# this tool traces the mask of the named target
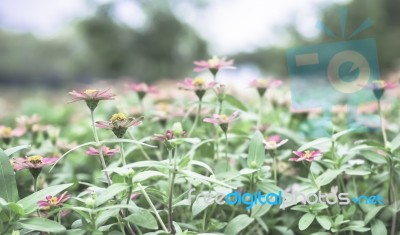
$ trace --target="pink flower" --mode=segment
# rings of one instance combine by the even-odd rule
[[[41,120],[42,119],[39,115],[35,114],[31,116],[20,116],[16,118],[16,122],[18,127],[25,128],[29,130],[30,129],[34,126],[32,125],[38,124]]]
[[[231,123],[238,119],[240,115],[240,112],[237,111],[235,112],[229,116],[227,116],[223,114],[215,114],[210,118],[204,118],[203,121],[206,122],[219,125],[224,132],[226,133],[228,126]]]
[[[265,148],[268,150],[275,150],[282,146],[283,145],[288,142],[288,139],[282,140],[280,136],[278,135],[275,135],[271,136],[265,140],[264,139]]]
[[[394,89],[398,87],[398,84],[393,82],[390,82],[382,80],[375,80],[371,83],[366,85],[365,88],[368,89],[372,90],[376,98],[379,100],[381,99],[385,91],[388,90]]]
[[[132,126],[138,126],[142,124],[143,117],[140,117],[136,119],[131,117],[127,117],[122,113],[117,113],[112,115],[111,119],[108,121],[97,121],[96,123],[96,127],[112,130],[115,135],[119,138],[122,138],[128,128]]]
[[[68,196],[66,191],[62,195],[58,196],[50,196],[52,195],[46,196],[45,200],[42,200],[38,201],[38,205],[41,211],[42,210],[49,210],[54,208],[59,207],[66,201],[70,199],[71,197],[69,194]]]
[[[74,102],[82,100],[86,102],[87,106],[93,111],[97,106],[99,101],[102,100],[113,100],[115,95],[110,92],[107,90],[103,91],[95,89],[88,89],[82,92],[81,92],[73,90],[73,91],[68,93],[72,96],[73,96],[73,100],[70,102]]]
[[[196,61],[193,63],[197,66],[194,69],[195,72],[200,72],[208,69],[211,73],[215,76],[217,72],[221,69],[235,69],[234,65],[233,67],[234,61],[232,60],[226,60],[226,57],[220,58],[216,57],[218,56],[213,56],[212,58],[208,60],[204,60]]]
[[[0,138],[5,139],[9,139],[15,137],[19,137],[25,134],[26,130],[27,129],[20,127],[14,128],[14,129],[9,127],[0,125]]]
[[[250,87],[256,88],[260,96],[263,96],[268,88],[272,88],[281,86],[284,83],[280,80],[272,80],[260,79],[256,79],[250,82]]]
[[[119,151],[119,149],[111,149],[106,146],[102,146],[101,149],[103,156],[115,156]],[[93,147],[89,147],[87,151],[86,152],[87,155],[94,156],[99,156],[99,150]]]
[[[46,166],[54,164],[59,158],[55,157],[48,158],[36,155],[35,156],[31,156],[24,158],[20,158],[12,159],[11,162],[13,166],[14,170],[18,171],[24,169],[40,169]]]
[[[208,82],[204,79],[200,77],[194,79],[190,78],[187,78],[183,81],[185,82],[177,83],[178,88],[181,89],[189,91],[194,91],[200,100],[201,100],[207,90],[213,87],[217,83],[213,82]]]
[[[150,86],[145,83],[134,83],[134,82],[130,84],[129,83],[128,88],[131,90],[138,93],[139,98],[142,99],[149,93],[156,94],[158,93],[158,89],[154,86]]]
[[[309,162],[311,162],[317,157],[322,156],[322,152],[318,150],[310,151],[306,150],[308,151],[293,151],[293,153],[297,156],[294,158],[290,158],[289,161],[293,161],[297,162],[305,160]]]

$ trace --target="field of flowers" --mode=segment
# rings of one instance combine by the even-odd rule
[[[393,81],[376,80],[367,86],[377,100],[360,108],[360,113],[380,116],[380,125],[370,125],[362,132],[347,128],[346,108],[338,106],[334,108],[330,125],[314,121],[322,114],[317,110],[292,111],[286,81],[275,79],[256,79],[247,86],[257,95],[257,99],[249,99],[242,94],[242,90],[234,92],[229,89],[231,84],[222,84],[217,77],[226,69],[235,69],[233,61],[213,56],[210,60],[196,61],[193,76],[170,88],[168,93],[152,85],[129,82],[123,90],[112,87],[79,88],[69,93],[70,103],[30,108],[15,119],[9,117],[0,122],[0,234],[126,234],[135,235],[148,234],[224,234],[228,235],[297,234],[327,235],[332,234],[398,234],[399,165],[400,134],[399,111],[395,93],[398,84]],[[300,197],[279,203],[273,197],[279,193],[325,195],[321,202],[309,203],[315,199]],[[247,193],[242,203],[226,203],[235,195]],[[328,135],[315,138],[314,130],[324,130]],[[341,204],[337,201],[340,194],[348,196],[347,203]],[[209,71],[208,76],[196,77],[196,72]],[[270,194],[264,200],[254,197],[262,194]],[[232,193],[230,198],[223,196]]]

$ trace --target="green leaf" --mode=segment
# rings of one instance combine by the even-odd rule
[[[247,159],[247,163],[248,167],[253,168],[257,168],[259,169],[264,164],[265,156],[265,147],[263,142],[264,138],[261,132],[257,131],[253,136],[250,142],[249,150]]]
[[[0,197],[7,201],[8,202],[14,202],[18,200],[18,193],[16,181],[14,171],[9,159],[7,155],[4,153],[2,149],[0,149]]]
[[[225,97],[225,101],[235,107],[243,111],[247,112],[247,109],[245,105],[239,100],[233,96],[228,94]]]
[[[161,173],[157,171],[145,171],[137,174],[133,177],[133,181],[136,182],[141,182],[148,179],[148,178],[157,177],[165,177],[165,174]]]
[[[11,211],[17,215],[21,216],[24,215],[24,208],[20,205],[16,203],[9,203],[7,206]]]
[[[21,227],[27,229],[32,230],[45,232],[54,233],[62,232],[66,230],[66,228],[60,224],[51,220],[43,218],[31,218],[33,219],[20,220],[18,223]]]
[[[192,206],[192,216],[194,217],[200,213],[204,210],[213,203],[209,203],[205,202],[205,197],[203,196],[197,196],[195,201],[194,202]]]
[[[191,171],[185,170],[178,170],[180,173],[189,177],[196,179],[213,183],[229,188],[235,189],[235,187],[229,185],[223,182],[213,178],[204,176],[200,174]]]
[[[315,219],[315,215],[314,214],[306,213],[308,214],[304,214],[300,219],[298,225],[299,229],[302,231],[308,228],[314,220]]]
[[[58,194],[64,190],[74,184],[70,183],[68,184],[64,184],[52,186],[48,187],[30,195],[22,199],[16,203],[21,204],[27,214],[31,213],[37,209],[37,202],[40,200],[44,200],[45,197],[49,195],[54,195]]]
[[[371,221],[371,231],[372,235],[383,235],[388,234],[388,232],[386,228],[384,223],[381,220],[375,219]]]
[[[396,136],[390,144],[391,152],[395,152],[400,146],[400,134]]]
[[[342,170],[334,170],[328,169],[327,171],[322,174],[318,177],[316,179],[316,184],[320,187],[326,185],[330,183],[335,179],[338,178],[336,177],[344,171]]]
[[[254,221],[254,218],[250,218],[248,215],[242,214],[240,215],[239,215],[234,218],[229,222],[224,231],[225,234],[234,235],[238,234],[238,233],[244,229]]]
[[[4,153],[9,157],[13,154],[21,150],[26,149],[32,147],[29,145],[22,145],[14,147],[4,150]]]
[[[386,206],[376,206],[378,207],[374,207],[370,210],[369,210],[364,219],[364,223],[367,224],[373,219],[377,216],[376,215]]]
[[[301,146],[298,150],[299,151],[303,151],[307,150],[311,148],[316,148],[318,146],[329,143],[332,141],[330,138],[326,137],[322,137],[322,138],[317,139],[307,143]]]
[[[120,183],[118,184],[113,184],[99,194],[96,199],[96,206],[99,206],[111,199],[116,195],[121,192],[127,189],[128,189],[129,186],[126,184]]]
[[[136,208],[131,211],[131,215],[125,218],[124,219],[139,226],[147,229],[151,229],[153,230],[158,228],[158,225],[156,220],[152,214],[148,211],[145,209],[140,208]]]
[[[358,170],[348,169],[350,170],[345,170],[345,174],[349,175],[353,175],[362,176],[371,174],[371,172],[369,171],[362,170]]]
[[[332,224],[332,223],[329,217],[327,216],[317,216],[316,219],[321,226],[326,230],[329,230],[331,228]]]

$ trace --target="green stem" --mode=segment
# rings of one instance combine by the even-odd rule
[[[229,164],[228,151],[228,142],[227,133],[226,131],[224,132],[225,138],[225,157],[227,165],[226,164],[226,169],[228,172],[229,168]]]
[[[151,207],[156,216],[157,219],[161,225],[164,232],[168,233],[168,229],[167,229],[158,212],[148,195],[144,188],[143,187],[139,182],[138,185],[138,186],[141,191],[143,194],[145,198]]]
[[[174,185],[176,176],[176,172],[177,158],[175,154],[176,152],[176,150],[171,150],[173,151],[168,151],[170,152],[169,157],[170,155],[170,161],[169,159],[170,165],[172,161],[171,156],[172,154],[174,159],[173,158],[174,163],[172,173],[170,171],[170,179],[169,177],[170,182],[169,189],[168,208],[168,223],[169,229],[172,234],[176,234],[175,227],[174,229],[173,222],[173,216],[172,205],[173,197]],[[173,152],[173,154],[170,153]]]
[[[219,109],[218,113],[219,115],[223,112],[222,111],[223,100],[219,100]]]
[[[122,160],[123,166],[126,166],[126,162],[124,150],[123,143],[122,141],[118,144],[120,144],[120,151]]]
[[[379,99],[377,102],[378,102],[378,112],[379,112],[381,128],[383,140],[384,142],[384,146],[386,147],[388,142],[387,140],[387,136],[384,124],[384,119],[381,107],[381,103]]]
[[[38,177],[33,177],[33,184],[34,192],[37,192],[37,185]],[[41,209],[37,208],[37,213],[38,217],[42,217],[40,215],[40,210]]]
[[[101,162],[103,170],[104,170],[107,168],[103,154],[101,147],[101,146],[97,132],[95,125],[94,117],[94,113],[95,112],[91,111],[91,115],[92,129],[93,133],[97,146],[99,153],[100,162]],[[108,185],[111,185],[112,183],[111,179],[107,171],[104,171],[104,172]]]
[[[192,127],[189,132],[188,134],[188,138],[189,136],[190,138],[192,133],[196,127],[198,123],[198,121],[200,117],[202,105],[202,99],[199,99],[199,103],[197,112],[194,123],[193,123]]]
[[[262,115],[263,101],[263,97],[260,97],[259,108],[258,112],[257,127],[256,125],[257,129],[259,129],[262,121]]]
[[[272,151],[271,149],[270,154],[272,156],[273,162],[273,167],[274,181],[276,185],[278,185],[277,174],[277,162],[276,155],[273,149]]]

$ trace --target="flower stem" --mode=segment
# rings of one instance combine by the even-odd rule
[[[95,125],[94,117],[94,113],[95,112],[91,111],[91,115],[92,129],[95,140],[96,141],[99,153],[100,162],[101,162],[103,170],[104,170],[107,168],[103,154],[100,143],[99,139]],[[112,183],[111,179],[107,171],[104,171],[104,172],[108,185],[111,185]]]
[[[277,162],[274,150],[270,151],[270,153],[271,157],[272,155],[273,163],[273,167],[274,181],[276,185],[278,184],[277,177]]]
[[[228,142],[227,133],[226,131],[224,132],[225,138],[225,158],[227,163],[226,168],[227,172],[229,170],[229,166],[228,151]]]
[[[123,166],[126,166],[126,162],[124,150],[123,146],[123,142],[122,141],[118,144],[120,144],[120,150]]]
[[[260,99],[259,106],[258,115],[257,124],[256,128],[259,129],[261,124],[262,118],[262,114],[263,100],[263,96],[261,96]]]
[[[163,230],[167,233],[168,233],[168,229],[167,229],[158,212],[148,195],[144,188],[143,187],[139,182],[138,185],[138,186],[141,191],[143,194],[145,198],[151,207],[155,214],[157,219],[161,225]]]
[[[38,177],[33,176],[33,184],[34,192],[37,192],[37,185]],[[42,217],[40,215],[40,210],[41,209],[37,208],[37,213],[38,217]]]
[[[173,222],[173,215],[172,206],[173,196],[174,186],[176,175],[176,166],[177,162],[175,154],[177,152],[174,150],[169,151],[169,153],[170,158],[169,161],[171,165],[172,160],[172,156],[174,158],[173,161],[173,167],[172,174],[170,171],[169,178],[170,183],[169,188],[168,208],[168,223],[169,229],[172,234],[176,234],[175,227],[174,229]]]
[[[387,137],[385,128],[384,123],[384,119],[382,111],[381,103],[380,99],[377,100],[378,104],[378,110],[380,118],[381,129],[384,143],[385,148],[386,147],[388,142],[387,141]]]
[[[199,99],[199,103],[197,112],[194,123],[193,123],[192,127],[189,132],[188,135],[189,138],[191,135],[198,123],[198,119],[199,121],[202,105],[202,99]]]

